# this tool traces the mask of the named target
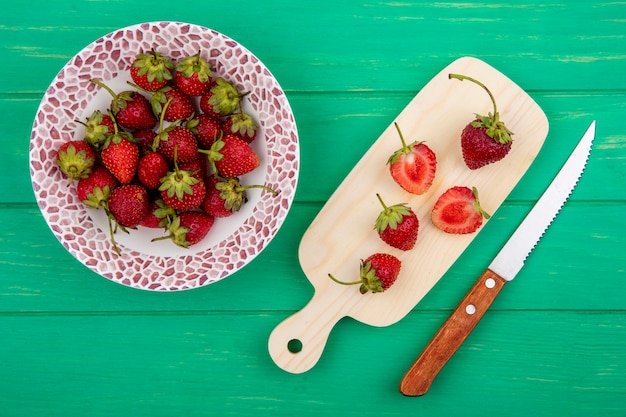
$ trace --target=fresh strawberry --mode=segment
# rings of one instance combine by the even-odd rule
[[[152,228],[168,228],[176,215],[175,210],[166,205],[161,199],[150,200],[147,214],[140,223],[141,226]]]
[[[118,186],[111,191],[107,205],[110,213],[118,225],[130,228],[137,227],[148,213],[149,201],[147,190],[143,186],[132,184]]]
[[[56,156],[56,162],[62,173],[69,179],[69,184],[74,180],[88,177],[92,173],[92,168],[96,160],[96,154],[86,141],[71,140],[62,144],[58,150]]]
[[[247,93],[241,94],[234,84],[220,77],[216,79],[209,90],[201,96],[200,107],[203,112],[210,115],[227,116],[233,113],[240,108],[242,99]]]
[[[223,125],[224,134],[232,134],[237,136],[246,142],[251,143],[256,137],[259,127],[253,117],[246,113],[242,112],[237,112],[225,118]]]
[[[198,153],[199,157],[192,161],[182,163],[178,164],[180,170],[189,171],[193,177],[197,178],[200,180],[204,180],[206,176],[207,172],[208,163],[207,158],[199,155]]]
[[[180,90],[181,89],[174,85],[169,85],[160,89],[153,93],[150,99],[152,110],[156,117],[161,117],[161,113],[165,110],[163,117],[164,121],[172,122],[189,118],[194,114],[195,108],[191,98]]]
[[[201,206],[204,211],[215,217],[227,217],[240,210],[243,204],[247,201],[246,190],[253,188],[261,188],[277,196],[277,192],[266,186],[260,185],[250,185],[242,186],[237,178],[221,178],[213,175],[207,179],[206,184],[207,191],[206,196]]]
[[[85,123],[79,122],[85,126],[85,140],[94,150],[100,150],[105,142],[108,135],[113,134],[114,130],[113,121],[109,114],[104,114],[99,110],[95,110],[91,116],[87,117]]]
[[[223,135],[222,125],[221,121],[217,118],[204,113],[202,113],[197,115],[192,119],[187,122],[186,127],[194,133],[197,139],[198,144],[201,148],[208,149],[211,147],[214,141]]]
[[[431,215],[433,224],[438,228],[447,233],[454,234],[467,234],[475,232],[483,223],[483,217],[488,220],[491,216],[485,212],[481,207],[478,197],[478,190],[474,187],[471,189],[464,186],[456,186],[447,190],[439,197],[434,206]]]
[[[215,119],[219,119],[222,115],[220,113],[210,102],[215,93],[210,89],[200,97],[199,104],[200,110],[205,114]]]
[[[498,161],[504,158],[509,152],[512,146],[512,133],[500,119],[496,104],[495,98],[485,85],[478,81],[468,76],[457,74],[449,74],[450,79],[468,80],[480,86],[488,93],[493,105],[493,114],[489,113],[485,116],[477,114],[475,119],[465,126],[461,134],[461,142],[463,158],[468,168],[473,170]]]
[[[141,184],[149,190],[156,190],[161,184],[161,179],[169,172],[169,165],[164,156],[160,153],[154,151],[148,153],[141,157],[138,164],[137,173],[138,178]]]
[[[413,210],[409,208],[406,204],[399,204],[387,206],[378,193],[376,195],[383,207],[375,223],[375,229],[383,241],[391,246],[405,251],[413,248],[418,238],[419,222],[417,217]]]
[[[176,158],[177,163],[183,163],[190,162],[198,158],[198,146],[196,138],[190,130],[179,125],[171,126],[159,133],[156,139],[157,146],[156,150],[164,155],[169,162],[173,162]]]
[[[141,153],[145,153],[149,152],[153,150],[152,148],[154,140],[157,134],[154,130],[150,129],[140,129],[132,132],[132,136],[136,141]]]
[[[175,84],[186,94],[192,96],[200,96],[206,92],[211,86],[211,78],[213,74],[211,66],[201,55],[200,50],[196,55],[187,57],[178,62],[176,66]]]
[[[92,173],[88,177],[80,179],[77,184],[77,195],[80,200],[88,206],[94,208],[100,208],[108,200],[111,190],[118,186],[119,182],[104,166],[98,164],[94,165]]]
[[[153,241],[157,240],[170,239],[177,245],[186,248],[198,243],[204,239],[214,224],[215,219],[208,214],[200,211],[189,211],[178,214],[174,219],[169,227],[170,235],[154,239]]]
[[[149,129],[154,127],[157,123],[157,119],[153,113],[149,102],[147,98],[137,91],[124,91],[117,94],[106,85],[98,80],[93,79],[90,81],[105,89],[111,94],[113,98],[110,105],[110,109],[117,123],[124,128],[136,130],[141,129]]]
[[[161,184],[158,189],[161,193],[161,197],[166,205],[176,210],[183,211],[189,211],[200,207],[204,200],[206,193],[206,186],[204,181],[193,176],[191,172],[180,169],[175,161],[173,171],[168,172],[166,176],[162,179]]]
[[[396,280],[401,270],[401,261],[393,255],[382,253],[376,253],[361,261],[360,272],[360,280],[353,282],[347,282],[339,281],[330,274],[329,277],[334,281],[343,285],[347,285],[360,284],[360,293],[364,294],[370,291],[374,293],[384,291],[391,287]]]
[[[101,158],[104,165],[116,178],[122,184],[128,184],[134,179],[139,161],[139,147],[134,143],[134,139],[130,133],[118,131],[117,126],[115,126],[115,134],[110,136],[104,146],[101,152]]]
[[[170,58],[161,54],[153,49],[148,53],[141,53],[137,55],[130,68],[130,74],[133,81],[143,89],[150,91],[155,91],[165,86],[173,78],[172,74],[174,65]]]
[[[199,152],[207,154],[213,171],[224,177],[228,178],[241,176],[254,170],[260,165],[260,159],[248,143],[233,135],[227,135],[215,141],[210,150],[199,150]]]
[[[400,129],[396,122],[395,125],[401,139],[402,147],[391,155],[387,162],[389,167],[392,178],[404,189],[408,192],[414,194],[423,194],[429,189],[433,182],[435,176],[437,164],[435,153],[423,142],[414,142],[407,145]]]

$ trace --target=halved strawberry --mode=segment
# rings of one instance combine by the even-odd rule
[[[360,284],[360,293],[364,294],[370,291],[374,293],[386,291],[396,281],[401,269],[401,261],[393,255],[382,253],[376,253],[361,261],[360,272],[360,280],[352,282],[345,282],[337,280],[333,275],[329,274],[330,279],[340,284],[347,285]]]
[[[399,204],[387,206],[382,199],[379,194],[375,194],[383,207],[375,223],[375,229],[383,241],[391,246],[405,251],[413,248],[418,237],[419,221],[413,210],[405,204]]]
[[[481,207],[478,197],[478,190],[474,187],[470,188],[463,186],[456,186],[447,190],[439,197],[434,206],[431,215],[433,224],[438,228],[447,233],[454,234],[467,234],[475,232],[483,223],[483,218],[489,219],[490,215],[485,212]]]
[[[435,176],[437,164],[435,153],[426,145],[422,142],[414,142],[407,145],[400,129],[397,123],[394,124],[399,134],[402,143],[402,147],[391,155],[387,162],[392,177],[400,186],[408,192],[414,194],[423,194],[429,189],[433,182]]]

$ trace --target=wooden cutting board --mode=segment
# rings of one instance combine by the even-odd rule
[[[302,269],[315,289],[313,297],[304,308],[279,324],[270,335],[268,346],[271,357],[280,368],[293,373],[305,372],[314,366],[321,356],[331,330],[340,319],[347,316],[373,326],[388,326],[403,318],[429,291],[470,244],[479,231],[469,235],[448,235],[431,224],[430,213],[437,198],[451,186],[477,187],[482,208],[492,215],[525,173],[537,155],[548,133],[548,121],[544,113],[528,94],[497,70],[476,58],[464,57],[453,62],[439,73],[417,94],[364,155],[326,203],[303,236],[299,249],[299,258]],[[475,83],[448,78],[448,73],[457,73],[473,77],[486,85],[495,97],[501,118],[514,133],[511,151],[503,160],[476,170],[467,169],[462,157],[459,134],[476,113],[485,115],[494,110],[488,94]],[[392,180],[386,162],[390,155],[402,146],[393,122],[397,122],[407,142],[424,141],[437,155],[437,170],[434,183],[426,194],[417,196],[407,193]],[[374,229],[374,223],[382,208],[376,197],[378,192],[387,204],[407,203],[417,213],[420,223],[418,240],[414,248],[405,252],[392,248],[381,241]],[[402,268],[396,283],[384,293],[360,294],[358,285],[342,286],[329,279],[329,273],[344,281],[358,281],[360,260],[376,252],[389,252],[401,260]]]

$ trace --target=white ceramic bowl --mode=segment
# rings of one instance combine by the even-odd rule
[[[30,145],[30,170],[33,189],[41,211],[53,234],[72,255],[90,269],[106,278],[127,286],[156,291],[174,291],[196,288],[221,280],[245,266],[266,247],[281,227],[294,199],[299,171],[299,143],[295,119],[285,93],[265,65],[247,49],[229,37],[207,28],[181,22],[148,22],[117,30],[91,43],[70,60],[51,83],[42,100],[34,121]],[[251,92],[244,98],[244,109],[259,121],[260,131],[252,146],[261,158],[261,166],[251,173],[240,178],[242,184],[265,184],[280,193],[276,196],[258,189],[247,190],[249,201],[232,217],[217,219],[208,236],[201,242],[186,249],[176,246],[169,240],[151,242],[152,238],[164,235],[162,230],[139,227],[128,234],[119,232],[114,236],[121,250],[121,257],[112,250],[106,217],[102,209],[87,208],[76,196],[73,184],[69,186],[54,161],[60,144],[73,139],[81,139],[85,128],[77,121],[84,121],[96,109],[106,112],[111,100],[110,94],[89,81],[92,77],[103,81],[116,92],[133,89],[125,83],[130,79],[128,69],[136,54],[152,48],[170,56],[173,60],[202,51],[213,67],[215,74],[235,83],[241,90]]]

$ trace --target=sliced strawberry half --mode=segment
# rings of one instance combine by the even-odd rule
[[[454,234],[467,234],[475,232],[483,223],[483,218],[489,219],[490,215],[485,212],[481,207],[478,197],[478,190],[474,187],[470,188],[463,186],[455,186],[444,192],[438,199],[433,208],[431,217],[434,225],[438,228],[447,233]]]
[[[395,126],[399,134],[402,144],[402,148],[393,153],[387,162],[393,179],[404,189],[408,192],[414,194],[423,194],[429,189],[433,182],[435,176],[437,164],[435,153],[426,145],[422,142],[414,142],[407,145],[398,125],[395,122]]]

